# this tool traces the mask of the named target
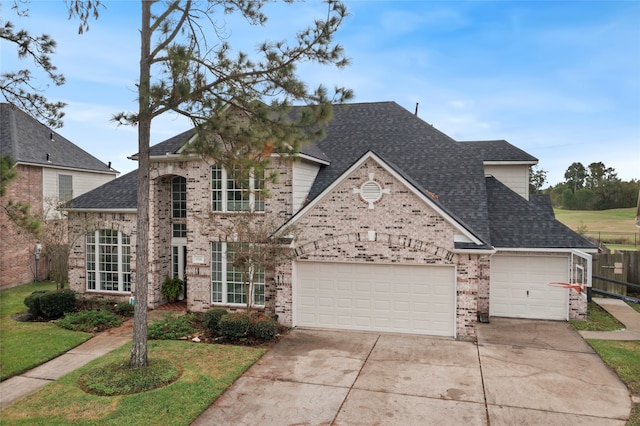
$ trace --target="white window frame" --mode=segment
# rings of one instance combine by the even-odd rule
[[[187,183],[186,178],[179,176],[174,176],[171,180],[171,222],[172,244],[176,245],[181,244],[186,244],[187,240],[186,236],[187,230],[186,217],[187,219]],[[184,191],[177,192],[175,185],[178,178],[184,182]],[[180,205],[176,210],[176,205],[178,202]]]
[[[245,285],[240,281],[235,281],[229,282],[230,274],[234,274],[234,271],[229,270],[228,258],[229,244],[240,244],[242,243],[211,242],[211,300],[213,305],[217,304],[235,306],[246,306],[246,296],[243,290],[241,294],[242,302],[230,302],[229,299],[231,285]],[[254,300],[252,306],[257,307],[263,307],[265,302],[266,279],[264,270],[260,270],[255,273],[256,280],[254,282]],[[216,287],[219,287],[219,291],[216,291]]]
[[[213,165],[211,168],[211,175],[210,182],[211,186],[210,201],[211,210],[214,212],[244,212],[248,211],[255,212],[265,212],[264,194],[265,186],[265,178],[262,179],[262,187],[256,184],[261,181],[256,178],[254,173],[249,174],[249,188],[229,188],[230,184],[235,185],[235,180],[230,179],[230,175],[224,167]],[[243,193],[248,192],[249,196],[249,210],[235,209],[229,210],[229,195],[230,191]],[[219,171],[220,175],[219,183],[221,188],[213,188],[214,174]],[[220,208],[214,206],[214,192],[219,193],[219,198],[216,202]]]
[[[131,293],[131,254],[130,237],[122,232],[109,229],[100,229],[85,235],[85,253],[86,291],[91,292]],[[105,253],[105,255],[115,255],[117,258],[116,263],[110,263],[117,266],[115,270],[102,270],[101,266],[100,251],[101,247],[109,247],[112,251],[115,247],[115,253]],[[106,231],[117,232],[117,240],[116,244],[101,244],[100,239],[101,233]],[[102,287],[107,284],[103,279],[103,274],[116,274],[117,278],[117,289],[106,289]],[[93,260],[90,259],[90,247],[93,247],[92,254]],[[89,235],[93,237],[93,241],[90,241]],[[92,270],[90,267],[91,263],[93,266]]]

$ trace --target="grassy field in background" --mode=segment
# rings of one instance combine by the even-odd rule
[[[635,226],[635,218],[636,208],[625,208],[623,209],[615,209],[596,211],[554,209],[555,214],[557,219],[564,224],[575,230],[581,227],[586,227],[587,232],[623,232],[634,233],[640,231]]]
[[[558,220],[572,229],[590,238],[603,241],[610,249],[623,250],[640,250],[640,230],[635,225],[635,220],[636,208],[625,208],[623,209],[615,209],[596,211],[553,209]]]

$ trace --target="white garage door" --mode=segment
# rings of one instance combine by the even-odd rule
[[[568,289],[546,285],[550,282],[568,282],[568,257],[543,257],[494,255],[491,259],[490,312],[492,316],[541,319],[566,320],[568,316]]]
[[[296,326],[408,333],[449,336],[454,336],[455,318],[455,267],[396,265],[384,265],[314,262],[297,262],[296,273]]]

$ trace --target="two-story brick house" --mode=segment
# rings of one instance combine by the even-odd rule
[[[67,201],[116,178],[117,172],[106,163],[102,162],[67,139],[11,104],[0,102],[0,156],[11,158],[17,173],[16,181],[11,182],[4,197],[0,201],[0,205],[6,205],[10,200],[30,204],[32,214],[44,212],[49,220],[55,220],[61,217],[56,209],[58,203]],[[45,256],[35,259],[34,250],[37,241],[20,230],[12,223],[4,209],[0,208],[0,288],[16,286],[32,280],[45,278],[47,265]],[[35,277],[37,268],[39,277]]]
[[[159,285],[167,274],[185,277],[187,308],[199,312],[215,306],[238,308],[244,303],[244,291],[231,259],[237,239],[228,232],[231,220],[249,205],[257,215],[279,222],[278,237],[291,235],[292,261],[258,275],[254,304],[286,325],[427,334],[473,339],[479,316],[501,316],[563,320],[586,315],[586,299],[576,291],[549,286],[549,282],[586,281],[590,257],[583,253],[596,251],[592,244],[555,220],[549,203],[528,194],[529,168],[538,160],[505,141],[457,142],[391,101],[336,106],[324,140],[303,148],[296,162],[287,163],[274,154],[268,174],[275,170],[280,179],[268,186],[269,197],[262,197],[262,180],[256,175],[240,184],[232,178],[233,173],[196,157],[180,154],[196,132],[186,131],[151,148],[149,306],[156,307],[164,303]],[[70,274],[71,286],[77,292],[129,299],[134,284],[136,233],[136,171],[70,201],[70,233],[86,234],[73,249]]]

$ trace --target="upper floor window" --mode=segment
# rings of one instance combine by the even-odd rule
[[[172,179],[172,236],[175,238],[186,238],[186,231],[187,203],[186,181],[185,177],[177,176]]]
[[[59,174],[58,177],[58,197],[60,202],[65,202],[71,200],[73,193],[73,175],[67,175]]]
[[[128,235],[116,230],[104,229],[86,234],[86,282],[87,290],[121,292],[131,292],[130,254],[130,239]]]
[[[212,187],[212,210],[224,212],[251,211],[264,211],[264,171],[258,172],[248,172],[238,169],[234,169],[230,171],[218,166],[212,166],[211,189]]]

